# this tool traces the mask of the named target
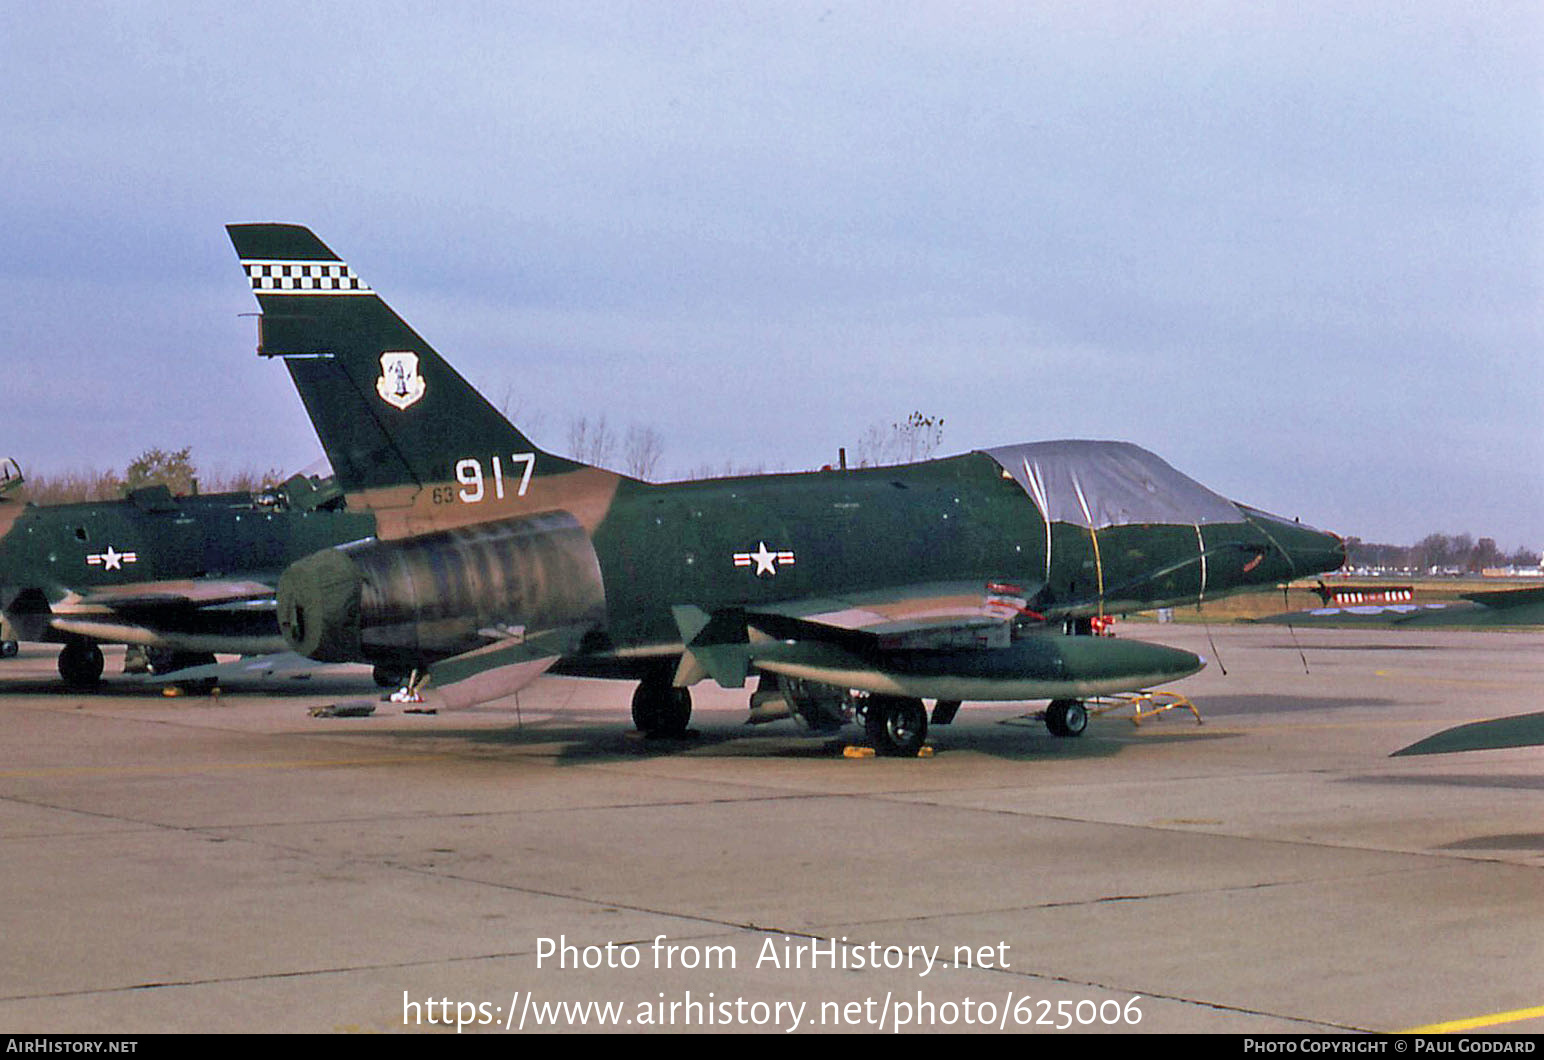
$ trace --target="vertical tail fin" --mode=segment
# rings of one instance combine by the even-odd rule
[[[583,466],[541,451],[468,383],[308,228],[285,224],[228,225],[228,231],[261,309],[259,354],[283,357],[344,491],[355,495],[406,486],[420,490],[439,483],[504,492],[507,478],[522,496],[533,477],[575,471]]]

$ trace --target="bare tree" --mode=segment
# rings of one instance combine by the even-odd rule
[[[123,495],[123,483],[117,472],[109,471],[82,470],[51,475],[29,473],[22,485],[20,495],[33,503],[44,505],[92,501],[116,500]]]
[[[857,463],[860,468],[914,462],[930,458],[941,442],[944,422],[942,417],[927,416],[915,410],[906,420],[886,426],[876,424],[869,427],[860,438],[856,448]]]
[[[663,451],[663,439],[657,430],[651,427],[640,427],[635,425],[629,427],[624,435],[622,453],[624,472],[633,477],[645,480],[652,480],[661,459]]]
[[[611,464],[616,440],[603,415],[592,421],[586,416],[571,420],[568,433],[569,455],[580,462],[604,467]]]
[[[546,416],[546,410],[538,405],[533,408],[528,396],[517,395],[514,383],[505,383],[497,408],[510,423],[517,425],[521,433],[534,440],[544,427]]]

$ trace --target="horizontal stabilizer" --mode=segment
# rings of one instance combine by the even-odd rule
[[[155,674],[146,678],[144,683],[160,685],[211,679],[216,681],[245,680],[307,679],[327,665],[287,651],[267,654],[244,656],[233,661],[204,664]]]
[[[545,633],[515,641],[501,641],[444,660],[429,667],[428,680],[421,690],[425,703],[433,708],[446,710],[463,709],[514,694],[542,675],[564,655],[576,649],[584,632],[583,628],[575,627]]]

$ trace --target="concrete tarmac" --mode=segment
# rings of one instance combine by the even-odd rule
[[[648,742],[629,732],[629,684],[545,678],[513,700],[455,715],[419,716],[382,702],[372,718],[311,718],[309,707],[375,693],[358,667],[293,681],[230,683],[218,697],[176,697],[112,674],[99,694],[65,692],[54,682],[54,649],[34,644],[0,665],[0,938],[0,1032],[341,1031],[572,1029],[959,1030],[1338,1033],[1466,1024],[1504,1033],[1544,1032],[1544,748],[1391,759],[1389,753],[1452,724],[1542,709],[1544,638],[1536,633],[1388,633],[1126,624],[1121,633],[1197,650],[1213,664],[1172,688],[1192,698],[1205,723],[1180,710],[1138,725],[1115,712],[1094,719],[1081,739],[1056,739],[1027,715],[1044,704],[966,705],[954,725],[931,730],[932,758],[844,759],[844,740],[800,736],[790,722],[746,727],[744,693],[697,686],[692,739]]]

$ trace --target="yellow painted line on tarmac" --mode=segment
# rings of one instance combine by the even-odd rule
[[[1370,719],[1360,721],[1328,722],[1281,722],[1268,720],[1261,724],[1246,727],[1217,725],[1211,722],[1206,723],[1204,735],[1253,735],[1268,732],[1384,728],[1403,728],[1420,727],[1429,729],[1434,726],[1455,724],[1445,719]],[[1099,736],[1121,738],[1117,734],[1100,731]],[[1139,729],[1138,736],[1149,732],[1158,733],[1158,729]],[[1133,738],[1130,742],[1139,743],[1141,739]],[[1475,721],[1487,719],[1474,717]],[[1256,717],[1266,718],[1265,714]]]
[[[1485,687],[1496,688],[1513,688],[1525,686],[1525,682],[1521,680],[1513,681],[1490,681],[1469,679],[1441,678],[1419,675],[1398,674],[1387,670],[1375,670],[1372,676],[1416,683],[1479,688]]]
[[[104,766],[65,766],[28,769],[0,770],[0,779],[93,776],[175,774],[190,774],[234,770],[329,768],[366,765],[387,765],[444,760],[454,757],[449,755],[416,755],[410,756],[312,760],[289,760],[264,762]]]
[[[1544,1006],[1537,1006],[1489,1015],[1432,1024],[1412,1028],[1392,1033],[1401,1034],[1427,1034],[1454,1033],[1524,1021],[1532,1019],[1544,1018]]]

